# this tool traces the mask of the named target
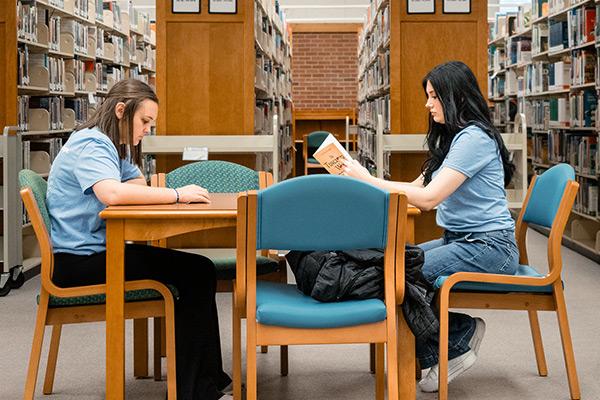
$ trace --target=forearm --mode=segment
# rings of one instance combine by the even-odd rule
[[[138,184],[131,184],[114,182],[108,189],[99,199],[106,205],[121,205],[144,204],[166,204],[175,203],[177,196],[174,189],[170,188],[163,188],[143,186]]]
[[[401,182],[389,181],[374,177],[373,177],[368,180],[368,182],[376,186],[391,192],[402,192],[406,194],[409,203],[422,210],[430,210],[437,206],[439,202],[436,199],[433,193],[426,187],[424,188],[420,186],[416,182]]]

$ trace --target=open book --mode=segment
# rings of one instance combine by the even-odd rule
[[[335,137],[330,133],[318,149],[314,152],[313,156],[329,173],[338,175],[343,172],[343,160],[351,161],[352,157],[348,153]]]

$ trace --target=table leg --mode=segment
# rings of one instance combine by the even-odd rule
[[[397,307],[398,323],[398,371],[399,377],[398,381],[399,387],[399,400],[416,400],[416,395],[415,363],[416,358],[415,349],[415,338],[404,318],[401,308]]]
[[[124,400],[125,386],[125,374],[124,337],[125,332],[124,307],[124,220],[107,220],[107,240],[106,275],[107,279],[106,286],[107,290],[106,303],[106,398],[110,400]]]

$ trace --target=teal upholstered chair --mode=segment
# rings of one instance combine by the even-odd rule
[[[303,148],[304,170],[304,175],[308,175],[308,170],[317,168],[324,169],[321,165],[313,156],[314,153],[323,142],[330,133],[326,131],[315,131],[303,136]]]
[[[52,393],[62,325],[75,323],[105,321],[105,295],[106,289],[105,284],[67,288],[58,287],[52,283],[53,263],[53,250],[49,234],[51,222],[46,205],[47,182],[32,170],[23,170],[18,174],[22,198],[40,246],[42,260],[41,265],[41,287],[38,299],[38,309],[24,395],[24,399],[33,399],[37,378],[45,328],[48,324],[53,326],[45,379],[43,390],[44,394]],[[153,280],[140,280],[125,282],[125,318],[165,317],[166,321],[166,352],[168,356],[168,398],[174,400],[176,396],[175,371],[174,305],[172,291],[177,291]]]
[[[531,182],[516,225],[516,238],[520,254],[520,266],[516,275],[506,275],[462,272],[439,278],[435,284],[439,288],[440,314],[440,345],[439,400],[446,400],[448,396],[447,386],[448,328],[448,311],[449,307],[483,309],[522,310],[528,312],[531,328],[539,376],[547,376],[547,371],[537,311],[555,311],[557,315],[570,390],[571,399],[580,399],[580,393],[563,289],[561,247],[563,233],[578,190],[573,168],[566,164],[559,164],[546,171]],[[550,229],[548,244],[548,273],[542,274],[528,264],[526,244],[526,234],[529,223]]]
[[[256,345],[293,344],[376,343],[381,356],[385,346],[387,354],[388,399],[397,399],[398,392],[396,318],[396,300],[403,297],[403,288],[396,287],[396,274],[404,274],[404,249],[407,203],[405,195],[387,192],[363,182],[351,178],[332,175],[311,175],[285,181],[258,192],[251,192],[238,199],[238,262],[235,299],[236,307],[245,308],[247,319],[247,370],[246,383],[248,400],[256,400],[256,354],[253,350]],[[257,281],[254,267],[256,250],[270,248],[297,250],[337,250],[371,248],[385,248],[385,300],[375,299],[321,303],[301,293],[293,284]],[[377,357],[377,382],[383,382],[383,357]],[[383,385],[376,384],[377,399],[383,399]],[[238,398],[241,388],[234,378],[234,397]]]
[[[188,164],[178,168],[166,174],[162,173],[152,176],[152,186],[158,186],[175,188],[191,184],[195,184],[205,188],[211,193],[235,193],[265,188],[272,184],[272,175],[267,172],[258,172],[244,166],[226,161],[208,160]],[[169,239],[169,246],[180,248],[235,248],[235,230],[226,228],[188,234],[178,238]],[[256,270],[261,279],[279,282],[287,282],[287,272],[285,260],[281,260],[275,255],[265,251],[256,258]],[[232,283],[236,276],[236,260],[234,255],[229,257],[210,257],[216,267],[217,273],[217,292],[234,292]],[[287,346],[282,346],[280,355],[281,375],[287,375]],[[240,320],[244,315],[237,315],[234,309],[233,318],[233,327],[234,331],[239,328]],[[155,371],[159,370],[160,365],[155,358]],[[267,353],[267,347],[262,347],[262,352]],[[165,240],[158,244],[166,247]],[[159,331],[154,333],[159,336]]]

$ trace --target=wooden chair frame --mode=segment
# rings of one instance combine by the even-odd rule
[[[45,395],[52,393],[59,347],[62,325],[76,323],[105,321],[105,304],[49,308],[50,296],[63,297],[73,297],[106,294],[106,284],[63,288],[56,286],[51,279],[53,273],[54,263],[53,251],[51,241],[31,188],[24,188],[20,192],[40,246],[41,256],[41,285],[39,302],[24,394],[24,399],[31,400],[34,396],[45,329],[49,325],[53,326],[43,391]],[[137,319],[160,316],[166,319],[166,341],[168,389],[168,400],[176,400],[176,367],[175,352],[174,301],[171,291],[162,283],[152,280],[125,281],[125,291],[149,289],[159,292],[164,299],[125,303],[124,317],[130,319]]]
[[[407,214],[407,197],[394,192],[389,195],[388,232],[384,262],[386,321],[356,326],[325,329],[308,329],[292,328],[263,325],[256,321],[256,270],[250,267],[256,263],[256,250],[257,196],[255,191],[240,195],[238,203],[237,234],[238,238],[237,255],[238,263],[237,274],[235,296],[235,306],[240,314],[245,311],[247,318],[247,366],[246,370],[247,400],[255,400],[257,395],[256,364],[256,355],[253,349],[258,345],[325,344],[360,343],[376,343],[376,398],[380,400],[384,399],[384,353],[387,349],[387,376],[388,400],[398,400],[398,359],[396,307],[399,295],[401,303],[404,293],[404,279],[395,280],[397,276],[404,276],[404,249]],[[241,399],[241,388],[234,386],[234,399]],[[241,358],[234,367],[241,370]]]
[[[547,376],[547,370],[537,311],[555,311],[557,315],[570,391],[571,399],[580,400],[580,391],[573,350],[561,277],[562,266],[561,247],[562,236],[579,187],[577,182],[569,181],[566,186],[549,235],[547,253],[548,257],[549,273],[542,278],[493,274],[462,272],[453,274],[444,282],[439,292],[440,326],[439,353],[439,400],[448,400],[448,308],[492,309],[503,310],[524,310],[528,312],[539,376]],[[552,293],[538,293],[516,292],[505,293],[483,292],[458,292],[451,289],[460,282],[475,282],[535,286],[552,285]],[[526,244],[526,236],[528,225],[523,219],[536,180],[535,176],[530,185],[516,224],[516,239],[520,254],[519,262],[524,265],[528,264]]]
[[[241,393],[241,370],[236,369],[235,365],[241,365],[241,321],[245,316],[245,312],[239,313],[237,308],[233,305],[232,313],[233,357],[233,384],[238,386]],[[165,355],[164,343],[161,339],[164,334],[164,325],[160,318],[156,318],[154,324],[154,380],[161,380],[161,356]],[[141,344],[137,349],[134,359],[141,361],[135,364],[141,364],[148,359],[147,343],[148,343],[147,320],[136,320],[134,327],[134,341]],[[262,250],[261,255],[276,260],[280,266],[280,270],[269,274],[261,275],[261,280],[287,283],[287,268],[285,259],[278,256],[276,251]],[[280,349],[280,374],[285,377],[288,373],[288,346],[282,345]],[[217,281],[217,292],[232,292],[232,306],[235,302],[234,287],[235,283],[230,281]],[[273,177],[270,172],[258,171],[260,190],[273,185]],[[151,186],[166,187],[166,173],[160,173],[151,175]],[[152,242],[154,246],[167,247],[167,239]],[[268,346],[261,346],[261,353],[268,353]],[[144,376],[144,370],[140,367],[138,376]],[[145,373],[147,374],[147,360]]]

